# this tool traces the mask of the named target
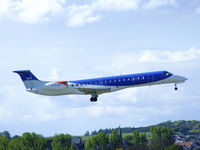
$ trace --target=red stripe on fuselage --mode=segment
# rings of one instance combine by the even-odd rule
[[[56,83],[60,83],[66,85],[67,85],[67,81],[56,81]]]

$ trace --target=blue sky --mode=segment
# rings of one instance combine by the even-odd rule
[[[188,0],[94,0],[90,1],[70,0],[20,0],[16,1],[10,0],[0,0],[0,78],[1,76],[0,85],[0,131],[8,130],[13,135],[17,134],[20,135],[25,132],[35,132],[47,136],[51,136],[57,133],[68,133],[74,135],[82,135],[88,130],[90,131],[101,128],[109,128],[121,126],[144,126],[154,124],[168,120],[178,120],[182,119],[189,120],[200,120],[199,112],[200,102],[200,83],[199,79],[200,73],[200,1],[196,0],[186,1]],[[54,97],[49,97],[37,95],[26,92],[20,78],[11,72],[20,69],[30,69],[40,80],[71,80],[114,75],[160,70],[167,70],[173,73],[187,77],[189,79],[183,84],[178,85],[179,90],[174,92],[174,85],[166,85],[147,87],[134,88],[99,96],[98,103],[91,103],[89,100],[90,96],[79,96],[73,95]]]

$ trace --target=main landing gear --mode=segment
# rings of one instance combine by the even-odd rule
[[[175,86],[174,90],[178,90],[176,83]]]
[[[92,94],[92,97],[90,99],[91,102],[96,102],[97,100],[98,95],[94,95],[94,97]]]

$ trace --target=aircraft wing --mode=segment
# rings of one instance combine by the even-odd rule
[[[78,90],[85,93],[86,94],[92,94],[90,95],[94,94],[98,94],[97,95],[104,93],[110,92],[112,90],[109,88],[99,88],[97,87],[93,88],[95,87],[91,88],[87,87],[89,88],[85,87],[79,88],[81,87],[77,88]]]

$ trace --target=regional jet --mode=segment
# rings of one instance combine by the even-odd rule
[[[132,87],[149,86],[154,85],[165,84],[174,83],[175,87],[174,89],[178,91],[177,84],[180,83],[186,82],[187,78],[181,76],[175,75],[167,71],[158,71],[142,73],[132,74],[113,76],[88,79],[79,80],[67,81],[43,81],[39,80],[32,74],[30,70],[20,70],[18,71],[12,71],[19,74],[25,86],[26,90],[26,91],[31,92],[36,94],[52,96],[65,95],[74,94],[87,95],[91,95],[90,101],[92,102],[96,102],[98,97],[98,95],[102,94],[116,91]]]

